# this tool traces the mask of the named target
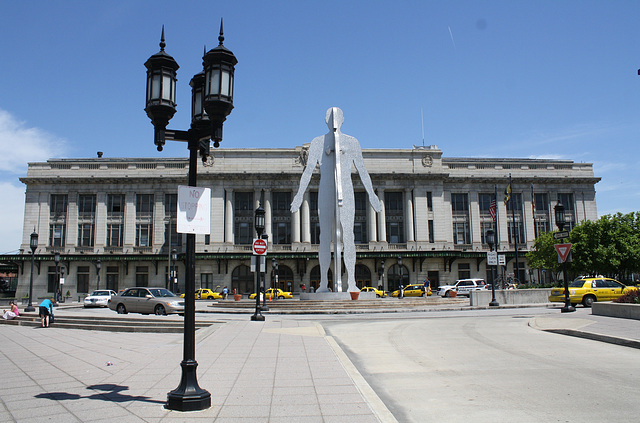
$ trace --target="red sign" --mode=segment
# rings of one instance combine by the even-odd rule
[[[567,259],[569,255],[569,253],[571,249],[572,244],[568,243],[566,244],[558,244],[554,245],[555,248],[558,254],[558,256],[560,260],[560,262],[564,263]]]
[[[267,244],[266,240],[262,239],[255,239],[252,247],[254,256],[255,255],[266,255],[267,253]]]

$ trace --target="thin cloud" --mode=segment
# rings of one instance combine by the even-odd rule
[[[53,156],[60,156],[60,154],[65,147],[65,141],[41,129],[33,127],[28,127],[26,123],[15,118],[11,113],[0,109],[0,158],[0,171],[15,173],[26,172],[28,162],[39,161],[43,161],[48,159]]]

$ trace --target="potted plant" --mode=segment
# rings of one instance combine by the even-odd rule
[[[351,295],[351,300],[357,300],[359,297],[359,291],[349,291],[350,297]]]

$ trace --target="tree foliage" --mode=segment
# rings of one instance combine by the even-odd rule
[[[530,267],[538,269],[547,269],[557,272],[563,268],[558,262],[554,244],[568,242],[572,243],[572,262],[567,264],[568,271],[573,275],[596,275],[601,274],[617,278],[621,280],[627,280],[632,273],[640,272],[640,211],[626,214],[605,215],[596,221],[585,221],[572,229],[569,240],[555,240],[551,233],[543,234],[536,239],[533,250],[527,254]]]

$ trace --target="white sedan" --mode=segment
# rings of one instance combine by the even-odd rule
[[[113,296],[117,295],[115,291],[111,290],[95,290],[89,296],[85,297],[84,302],[84,307],[107,307],[109,299]]]

